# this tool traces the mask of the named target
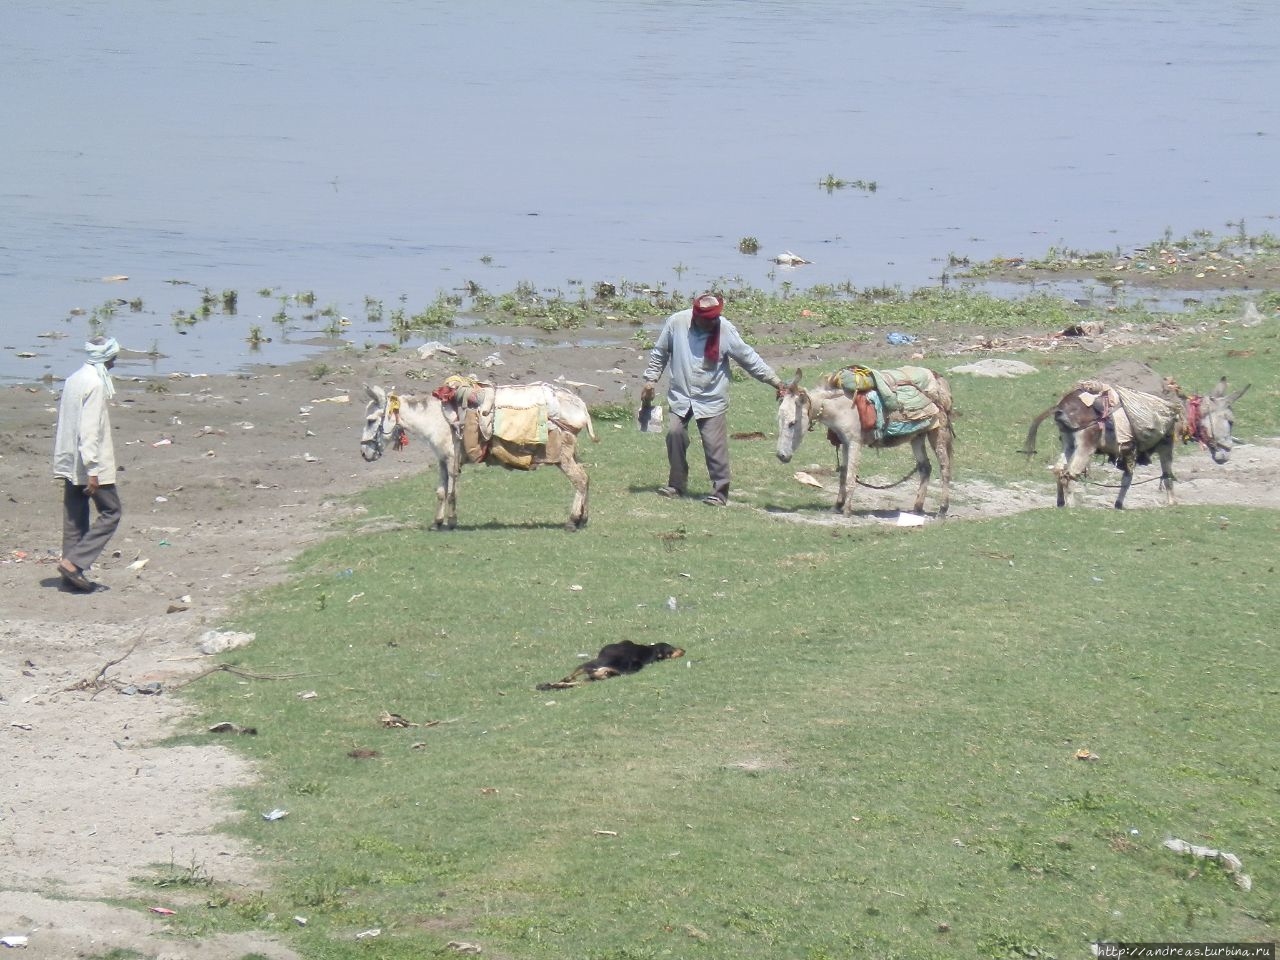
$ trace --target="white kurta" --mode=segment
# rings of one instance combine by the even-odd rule
[[[86,485],[90,476],[96,476],[100,485],[115,484],[117,471],[104,381],[96,365],[87,363],[66,379],[61,397],[53,461],[54,475],[81,486]]]

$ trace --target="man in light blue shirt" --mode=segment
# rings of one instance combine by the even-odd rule
[[[724,300],[712,292],[695,297],[692,308],[673,313],[666,321],[653,348],[643,378],[642,403],[650,403],[654,395],[654,384],[666,369],[669,373],[667,401],[671,416],[665,438],[670,471],[667,484],[656,491],[663,496],[673,498],[685,495],[688,478],[687,450],[690,442],[688,427],[691,420],[697,423],[712,489],[702,502],[720,507],[728,504],[730,473],[727,422],[731,359],[752,377],[777,389],[782,380],[743,338],[734,325],[722,316]]]

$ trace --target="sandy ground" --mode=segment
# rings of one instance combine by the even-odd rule
[[[59,384],[0,388],[0,762],[8,774],[0,798],[0,937],[26,936],[25,957],[64,960],[122,948],[169,960],[235,960],[252,951],[279,960],[296,955],[267,936],[245,935],[200,941],[166,939],[163,916],[111,906],[109,900],[139,893],[135,880],[158,865],[199,866],[217,882],[250,887],[262,882],[252,853],[217,828],[239,813],[227,802],[225,790],[255,773],[220,744],[172,749],[155,746],[184,714],[173,687],[208,665],[198,646],[237,595],[283,577],[286,561],[318,538],[343,508],[343,496],[426,464],[422,452],[366,464],[357,455],[365,382],[410,387],[409,371],[425,371],[438,382],[457,365],[451,357],[422,360],[406,354],[329,358],[330,374],[315,380],[316,362],[234,376],[192,376],[157,380],[131,377],[127,360],[118,367],[114,422],[125,516],[120,531],[92,574],[103,586],[90,596],[67,591],[57,574],[61,493],[48,474]],[[570,350],[510,348],[501,351],[506,364],[483,372],[499,380],[574,380],[592,405],[632,397],[645,359],[633,345]],[[1280,493],[1271,482],[1280,467],[1280,442],[1240,447],[1229,465],[1219,468],[1200,452],[1180,453],[1180,498],[1187,503],[1237,503],[1280,508]],[[1052,495],[1049,475],[1035,489],[1001,489],[961,480],[954,490],[953,516],[961,520],[1047,506]],[[887,523],[902,491],[880,495],[860,489],[867,508],[850,520],[808,513],[802,522]],[[789,357],[769,356],[779,370],[823,368],[819,358],[800,351]],[[1134,486],[1129,505],[1139,508],[1159,502],[1157,484]],[[1114,492],[1087,487],[1082,497],[1092,507],[1109,503]],[[930,355],[928,363],[945,370],[975,357]],[[493,347],[459,347],[475,370]],[[155,890],[156,906],[173,906],[171,891]]]

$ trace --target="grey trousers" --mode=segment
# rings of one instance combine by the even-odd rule
[[[81,570],[87,569],[99,556],[117,529],[122,515],[121,503],[114,484],[100,486],[92,498],[85,493],[86,488],[64,479],[64,519],[62,545],[62,557]],[[97,509],[97,518],[91,523],[90,502]]]
[[[703,448],[705,460],[711,484],[712,492],[727,503],[730,489],[730,465],[726,413],[696,420]],[[669,464],[668,485],[682,492],[686,490],[689,472],[687,455],[690,439],[688,428],[693,416],[691,411],[683,417],[675,416],[670,417],[665,440]]]

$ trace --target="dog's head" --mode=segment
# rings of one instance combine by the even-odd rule
[[[685,651],[681,648],[675,647],[666,643],[657,643],[652,646],[655,661],[684,657]]]

